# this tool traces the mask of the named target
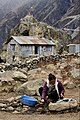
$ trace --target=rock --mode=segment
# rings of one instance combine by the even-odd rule
[[[19,100],[21,96],[18,96],[13,99],[18,100]]]
[[[71,75],[74,79],[79,79],[80,77],[80,69],[78,69],[74,68],[73,70],[72,68]]]
[[[19,104],[18,103],[14,101],[14,102],[10,104],[11,106],[15,108],[19,107]]]
[[[26,75],[27,75],[27,71],[23,69],[20,69],[19,67],[19,71]]]
[[[16,80],[27,81],[27,76],[23,73],[19,71],[15,71],[13,74],[13,78]]]
[[[23,107],[17,107],[16,110],[21,113],[21,112],[23,109]]]
[[[56,67],[52,64],[50,64],[46,66],[46,70],[47,69],[51,71],[57,70],[56,69]]]
[[[1,108],[2,111],[6,111],[6,108]]]
[[[28,72],[28,76],[29,75],[37,74],[38,69],[32,69],[34,70],[29,70]]]
[[[8,107],[7,106],[6,111],[14,111],[14,109],[11,105],[10,107]]]
[[[0,81],[0,86],[1,88],[2,84]]]
[[[42,70],[41,73],[41,74],[45,74],[46,75],[48,73]]]
[[[41,68],[37,68],[35,69],[29,70],[27,75],[28,77],[29,82],[30,80],[34,80],[39,78],[41,74]]]
[[[14,70],[17,71],[18,69],[18,67],[15,67]]]
[[[64,86],[67,86],[69,82],[69,80],[65,80],[63,83]]]
[[[0,74],[2,74],[6,72],[2,69],[0,72]]]
[[[17,114],[21,113],[16,110],[11,113]]]
[[[41,72],[41,68],[37,68],[37,73],[40,73]]]
[[[76,100],[72,99],[65,99],[65,101],[59,101],[55,103],[50,103],[49,106],[49,110],[52,111],[61,111],[73,108],[77,107],[77,105],[78,105]]]
[[[5,80],[1,82],[2,84],[2,86],[7,85],[9,83]]]
[[[12,97],[6,100],[9,102],[9,103],[14,101],[14,97]]]
[[[6,108],[8,106],[6,104],[0,103],[0,108]]]
[[[21,111],[21,113],[26,113],[28,111],[29,107],[25,105],[23,105],[23,107]]]
[[[67,86],[66,87],[66,88],[71,89],[75,88],[77,86],[72,82],[68,82]]]
[[[64,68],[64,69],[67,73],[71,68],[71,66],[70,65],[66,65]]]
[[[13,81],[14,83],[14,79],[12,79],[13,73],[13,71],[12,70],[8,70],[6,71],[4,72],[6,73],[1,74],[0,77],[1,82],[3,82],[3,85],[8,84],[9,84],[10,81],[12,85]]]
[[[19,87],[17,88],[16,92],[23,94],[31,95],[38,94],[40,94],[38,92],[39,86],[40,88],[43,84],[43,80],[41,79],[36,79],[38,80],[30,81],[29,81],[23,84]]]
[[[2,92],[6,92],[7,93],[9,91],[7,87],[3,87],[1,91]]]

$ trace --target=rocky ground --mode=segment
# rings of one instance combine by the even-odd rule
[[[33,59],[33,63],[31,60],[26,61],[25,59],[24,63],[24,65],[22,61],[19,61],[19,64],[17,61],[13,64],[3,63],[0,64],[0,120],[15,120],[19,119],[20,120],[24,120],[29,119],[29,120],[33,119],[38,120],[42,119],[45,120],[51,119],[60,120],[70,120],[74,119],[75,120],[79,120],[79,116],[80,112],[79,110],[66,111],[63,113],[58,112],[54,113],[48,113],[50,115],[47,115],[47,113],[42,114],[40,113],[42,112],[36,112],[31,115],[27,115],[27,113],[25,112],[28,108],[27,106],[23,106],[23,108],[20,102],[19,104],[19,96],[24,95],[24,94],[32,96],[36,94],[37,94],[37,98],[40,99],[38,95],[38,88],[43,84],[44,80],[46,80],[48,74],[51,73],[55,74],[57,78],[61,80],[61,81],[64,85],[65,89],[65,97],[68,98],[72,98],[76,100],[79,107],[80,103],[80,63],[80,58],[77,54],[77,56],[72,55],[72,56],[57,57],[58,58],[54,60],[50,57],[40,59],[42,61],[38,61],[40,60],[36,58],[36,60]],[[25,66],[26,64],[26,68]]]
[[[50,120],[48,119],[53,120],[80,120],[80,111],[75,111],[77,110],[73,111],[61,113],[58,113],[54,114],[56,113],[49,114],[47,115],[46,113],[42,114],[34,113],[30,115],[26,114],[28,113],[22,114],[15,114],[10,112],[6,112],[0,111],[0,120],[18,120],[16,119],[23,120],[33,120],[31,119],[36,120]],[[74,89],[71,90],[71,89],[68,90],[67,88],[65,95],[67,97],[77,98],[78,101],[79,99],[79,89],[74,88]],[[9,95],[4,96],[6,97],[10,97],[14,95],[13,93]]]

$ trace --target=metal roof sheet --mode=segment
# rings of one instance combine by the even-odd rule
[[[80,44],[68,44],[67,46],[79,45],[80,45]]]
[[[13,36],[11,37],[15,40],[20,44],[25,44],[25,45],[27,44],[36,45],[34,44],[39,45],[54,45],[56,44],[52,41],[45,38],[41,38],[34,36]]]

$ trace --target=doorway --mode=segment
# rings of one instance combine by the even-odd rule
[[[38,48],[40,47],[36,46],[35,47],[35,54],[38,54]]]

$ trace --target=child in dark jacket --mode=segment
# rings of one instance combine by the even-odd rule
[[[51,102],[55,102],[59,100],[57,99],[63,99],[64,97],[64,93],[65,91],[63,86],[61,82],[58,80],[56,78],[53,74],[50,73],[48,76],[48,80],[44,83],[43,87],[41,87],[40,86],[39,91],[41,98],[41,102],[43,103],[46,101],[44,100],[49,100]]]

